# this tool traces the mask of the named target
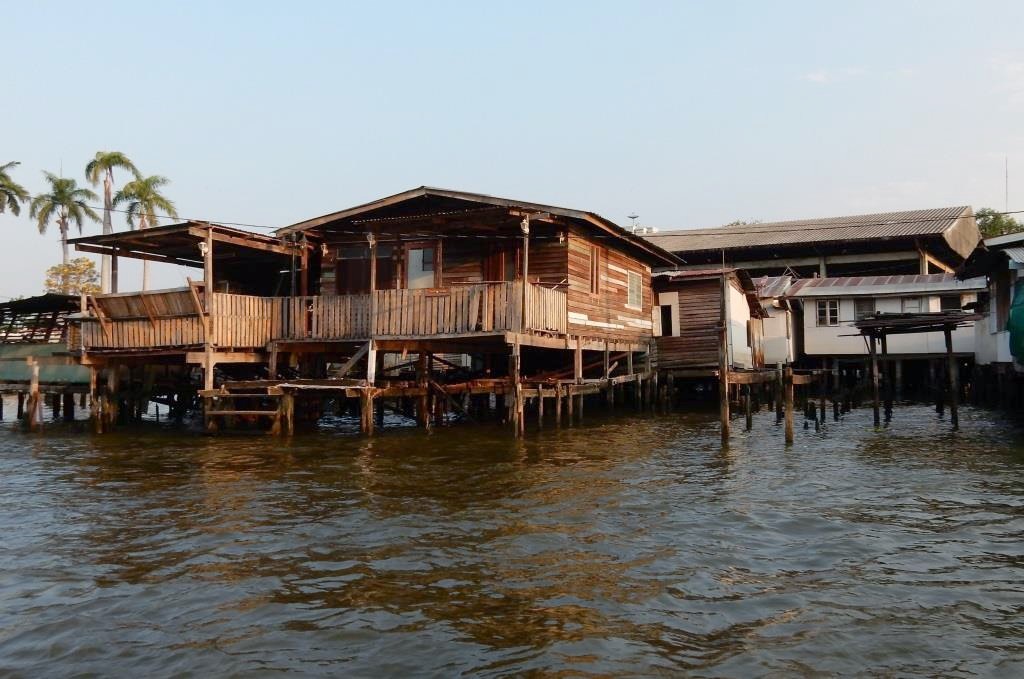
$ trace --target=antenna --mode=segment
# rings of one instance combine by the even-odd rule
[[[634,213],[626,216],[632,221],[631,229],[633,233],[637,233],[637,219],[640,216]]]

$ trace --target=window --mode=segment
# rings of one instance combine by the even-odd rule
[[[962,309],[961,297],[958,295],[944,295],[940,297],[940,311],[958,311]]]
[[[671,336],[674,334],[672,320],[672,305],[660,305],[661,331],[661,336]]]
[[[434,252],[433,248],[423,248],[418,251],[421,253],[421,270],[424,272],[430,272],[434,271]]]
[[[903,313],[920,313],[922,310],[922,301],[920,297],[907,297],[902,299],[902,309]]]
[[[627,306],[642,308],[642,277],[637,273],[631,271],[627,273],[628,282],[627,299]]]
[[[876,311],[875,298],[858,298],[854,300],[855,308],[855,319],[858,320],[874,315]]]
[[[839,323],[839,300],[835,299],[817,300],[817,326],[837,326]]]
[[[590,294],[598,294],[601,290],[601,269],[600,265],[601,257],[601,249],[597,246],[590,246]]]

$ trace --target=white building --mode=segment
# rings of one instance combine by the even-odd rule
[[[795,318],[791,302],[786,295],[794,280],[790,275],[770,277],[766,276],[754,280],[757,296],[764,313],[762,320],[762,342],[765,365],[770,367],[780,363],[785,364],[793,362],[797,357],[795,339],[796,335]]]
[[[980,365],[1009,365],[1018,372],[1024,372],[1024,364],[1011,353],[1011,330],[1008,326],[1011,310],[1015,303],[1020,304],[1024,299],[1017,299],[1019,281],[1024,282],[1021,272],[1024,267],[1024,233],[1016,233],[984,239],[983,244],[966,262],[961,275],[986,275],[987,287],[978,309],[986,318],[975,324],[975,343],[976,363]]]
[[[984,277],[959,281],[953,273],[936,274],[802,279],[795,282],[786,295],[803,306],[803,353],[810,358],[846,358],[866,356],[868,352],[865,342],[854,325],[855,320],[877,313],[916,313],[960,309],[977,301],[978,294],[985,291],[987,285]],[[887,338],[888,354],[894,358],[929,358],[945,356],[945,340],[941,332],[894,335]],[[968,326],[956,329],[952,334],[954,354],[973,357],[975,350],[975,327]]]

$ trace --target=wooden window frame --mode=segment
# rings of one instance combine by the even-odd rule
[[[626,284],[627,300],[625,306],[630,309],[639,310],[643,310],[643,276],[638,272],[627,270],[626,275]],[[632,304],[630,300],[631,290],[631,283],[634,276],[637,281],[637,290],[639,298],[639,304]]]
[[[588,244],[589,250],[589,294],[593,296],[598,296],[603,292],[603,287],[601,279],[602,275],[601,264],[602,247],[594,244]]]
[[[839,298],[828,298],[826,299],[817,299],[815,307],[816,313],[815,318],[817,327],[838,327],[840,324],[840,314],[841,306]],[[835,304],[835,323],[831,322],[831,314],[828,306],[833,303]],[[824,303],[825,307],[825,323],[821,323],[822,317],[821,308]]]
[[[405,241],[401,243],[402,249],[402,266],[401,279],[399,280],[400,288],[404,289],[407,288],[407,275],[409,264],[409,256],[411,250],[420,250],[429,248],[433,250],[433,270],[434,278],[432,287],[428,289],[439,289],[443,280],[442,273],[442,268],[443,256],[441,246],[441,240],[433,240]]]

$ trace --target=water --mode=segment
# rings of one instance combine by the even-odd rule
[[[720,451],[714,415],[603,418],[593,409],[586,427],[532,433],[521,443],[496,426],[461,426],[429,434],[393,429],[372,440],[330,431],[283,440],[261,437],[200,437],[152,425],[102,438],[57,428],[42,437],[0,431],[0,674],[63,676],[86,673],[140,676],[299,674],[361,676],[622,676],[691,674],[720,676],[856,674],[1022,676],[1024,660],[1024,437],[994,414],[966,409],[957,435],[927,407],[902,407],[889,430],[875,432],[864,409],[818,433],[798,428],[796,445],[787,451],[771,413],[756,415],[753,434],[737,433],[729,452]]]

